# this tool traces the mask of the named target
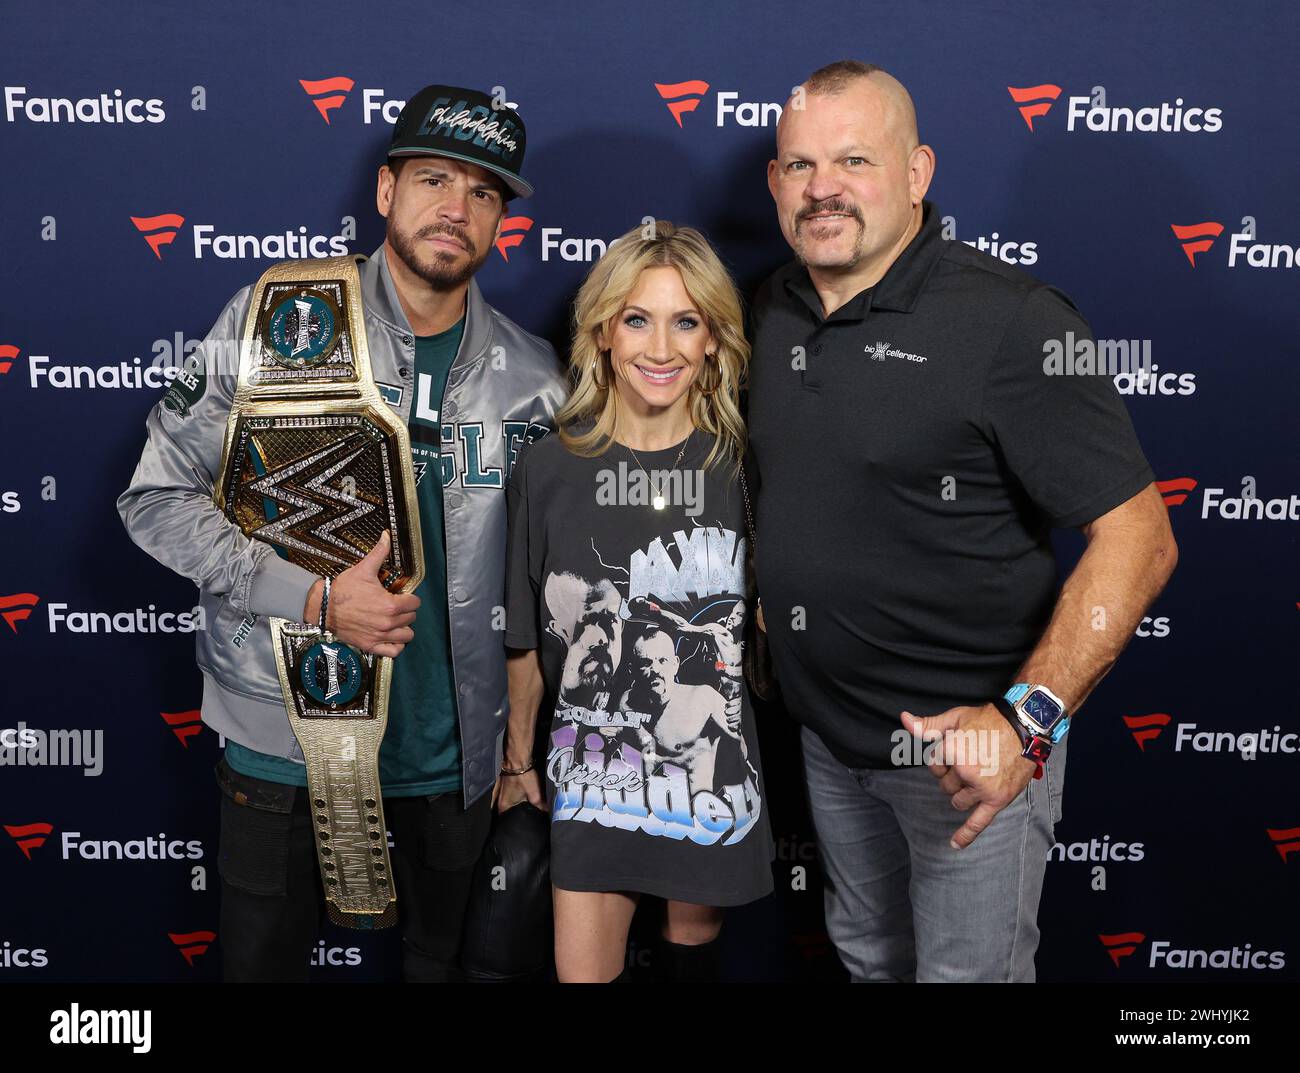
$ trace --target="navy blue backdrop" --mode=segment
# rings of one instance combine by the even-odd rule
[[[206,980],[218,977],[216,736],[197,722],[200,688],[191,633],[165,630],[197,603],[195,588],[133,547],[113,507],[139,456],[145,416],[185,350],[204,335],[228,298],[286,252],[266,236],[320,237],[314,252],[371,251],[383,236],[373,188],[398,102],[429,81],[501,88],[527,119],[533,199],[511,203],[506,234],[478,278],[491,303],[562,347],[570,297],[604,242],[649,215],[695,225],[715,241],[746,292],[786,257],[764,182],[778,103],[817,66],[846,56],[882,64],[910,88],[939,169],[931,193],[955,240],[980,242],[1074,297],[1100,339],[1149,340],[1158,379],[1126,400],[1166,496],[1182,556],[1179,570],[1119,664],[1078,718],[1042,910],[1041,980],[1296,979],[1300,965],[1300,810],[1294,664],[1300,617],[1297,577],[1296,363],[1300,164],[1295,135],[1297,21],[1284,4],[885,3],[829,0],[810,15],[795,3],[534,6],[320,0],[310,5],[5,5],[2,244],[9,270],[0,313],[0,681],[0,977],[55,980]],[[788,722],[769,711],[763,737],[780,852],[777,895],[730,918],[726,972],[736,979],[836,978]],[[328,930],[317,955],[325,979],[392,979],[393,937]],[[1125,112],[1164,107],[1167,129],[1125,130]],[[111,632],[81,629],[86,612],[124,612]],[[1061,536],[1063,569],[1082,541]],[[116,841],[144,859],[113,859]]]

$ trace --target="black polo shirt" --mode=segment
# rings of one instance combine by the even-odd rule
[[[1108,375],[1045,375],[1044,341],[1091,338],[1088,326],[1067,296],[990,256],[940,236],[939,212],[927,201],[922,229],[876,286],[860,293],[826,319],[806,269],[792,262],[762,284],[753,303],[748,422],[756,473],[756,570],[773,656],[788,707],[849,766],[888,767],[901,710],[929,716],[959,704],[983,704],[1004,692],[1045,628],[1058,594],[1050,527],[1080,527],[1126,501],[1154,480],[1121,398]]]

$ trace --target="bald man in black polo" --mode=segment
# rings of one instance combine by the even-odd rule
[[[919,141],[913,104],[904,86],[880,69],[846,60],[815,72],[783,113],[768,177],[782,230],[797,259],[765,281],[754,301],[748,419],[757,472],[757,578],[773,655],[789,709],[802,724],[805,770],[826,881],[827,928],[854,980],[1033,980],[1044,864],[1060,811],[1068,722],[1110,667],[1173,570],[1177,554],[1166,511],[1123,404],[1108,376],[1048,375],[1043,346],[1052,340],[1091,338],[1087,324],[1066,296],[985,254],[941,237],[938,210],[926,200],[935,154]],[[1049,535],[1052,527],[1081,529],[1088,549],[1059,591]]]

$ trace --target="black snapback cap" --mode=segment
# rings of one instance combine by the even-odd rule
[[[421,90],[406,103],[396,121],[388,157],[423,155],[443,156],[480,166],[501,178],[514,196],[529,197],[534,188],[519,175],[525,151],[526,134],[523,120],[515,109],[505,105],[495,107],[493,98],[480,91],[444,85],[430,85]]]

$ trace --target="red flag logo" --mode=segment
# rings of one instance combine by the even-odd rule
[[[1163,730],[1171,721],[1171,716],[1166,713],[1154,713],[1149,715],[1135,716],[1123,716],[1124,722],[1132,732],[1134,739],[1141,751],[1145,752],[1145,744],[1159,736]]]
[[[144,235],[146,241],[158,259],[162,260],[160,247],[174,241],[178,230],[184,224],[184,217],[174,213],[166,213],[149,217],[129,217],[137,229]]]
[[[38,822],[24,825],[4,825],[4,829],[15,841],[18,847],[29,860],[31,859],[31,850],[43,845],[53,829],[51,824]]]
[[[194,959],[207,951],[210,945],[216,938],[216,933],[211,931],[198,931],[190,933],[168,933],[169,938],[192,968]]]
[[[1145,934],[1137,932],[1114,934],[1099,934],[1098,938],[1109,954],[1115,966],[1119,966],[1120,960],[1133,954],[1139,944],[1145,940]]]
[[[1288,829],[1266,829],[1268,835],[1282,859],[1285,862],[1291,853],[1300,851],[1300,827]]]
[[[1171,229],[1181,244],[1190,264],[1195,268],[1195,256],[1210,249],[1214,241],[1224,230],[1223,225],[1212,220],[1200,223],[1188,225],[1171,225]]]
[[[160,716],[171,729],[184,748],[188,749],[188,743],[187,739],[200,733],[202,729],[201,714],[199,709],[174,713],[161,712]]]
[[[0,344],[0,375],[7,374],[12,366],[14,361],[20,354],[20,348],[9,344]]]
[[[329,112],[340,107],[344,102],[348,93],[352,90],[354,83],[352,79],[342,76],[318,80],[299,80],[300,84],[309,97],[326,123],[330,124]]]
[[[1162,496],[1167,507],[1180,505],[1185,502],[1190,492],[1194,491],[1198,483],[1194,478],[1178,478],[1162,481],[1157,481],[1157,487]]]
[[[508,249],[519,246],[524,240],[528,231],[533,227],[534,220],[525,216],[513,216],[505,218],[502,222],[500,234],[494,245],[505,261],[509,262]]]
[[[703,95],[709,90],[709,84],[701,80],[689,80],[681,82],[668,84],[654,83],[656,89],[680,128],[682,124],[682,115],[697,108]]]
[[[1007,90],[1014,101],[1020,106],[1019,111],[1031,132],[1034,130],[1034,119],[1045,115],[1062,92],[1061,87],[1051,84],[1042,84],[1033,86],[1020,88],[1007,86]]]
[[[17,634],[17,623],[29,618],[40,597],[29,592],[0,596],[0,615],[14,633]]]

